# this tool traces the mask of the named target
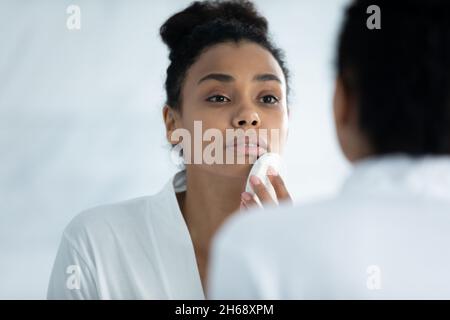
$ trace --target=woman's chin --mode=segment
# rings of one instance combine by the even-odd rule
[[[243,178],[247,178],[252,166],[254,162],[249,162],[247,158],[247,161],[242,163],[238,162],[234,164],[213,164],[209,165],[205,164],[200,165],[196,165],[197,167],[201,167],[202,170],[205,170],[212,174],[221,176],[226,177],[242,179]]]

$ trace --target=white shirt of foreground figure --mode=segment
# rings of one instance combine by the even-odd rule
[[[412,159],[401,155],[364,160],[358,163],[337,197],[327,201],[294,207],[284,207],[233,216],[219,232],[214,242],[209,280],[208,298],[216,299],[450,299],[450,157],[431,157]]]

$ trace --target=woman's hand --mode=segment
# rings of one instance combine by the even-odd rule
[[[257,176],[252,175],[250,178],[250,182],[251,186],[254,191],[255,195],[244,191],[241,195],[241,210],[249,209],[255,207],[259,207],[267,205],[276,205],[276,203],[264,185],[261,181]],[[271,167],[267,171],[267,175],[273,187],[277,197],[279,203],[291,204],[293,203],[290,195],[286,188],[285,184],[280,175]],[[261,203],[260,206],[255,199],[256,195]]]

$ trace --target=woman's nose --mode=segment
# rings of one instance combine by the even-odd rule
[[[258,113],[253,110],[249,109],[245,109],[247,110],[243,110],[233,118],[233,126],[236,128],[248,128],[248,127],[252,128],[259,127],[261,122],[260,118],[258,114]]]

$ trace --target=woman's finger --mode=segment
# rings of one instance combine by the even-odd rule
[[[259,207],[259,205],[252,194],[247,192],[243,192],[241,195],[241,199],[243,204],[246,209],[249,209],[255,207]]]
[[[262,182],[257,176],[253,175],[250,178],[250,182],[251,186],[254,191],[254,192],[262,204],[266,204],[268,205],[272,204],[276,204],[274,200]]]
[[[277,196],[278,201],[281,202],[285,202],[292,203],[292,199],[285,185],[283,180],[276,170],[272,167],[270,166],[267,172],[267,175],[272,185]]]
[[[243,211],[247,210],[247,209],[242,199],[240,203],[240,207],[239,211]]]

